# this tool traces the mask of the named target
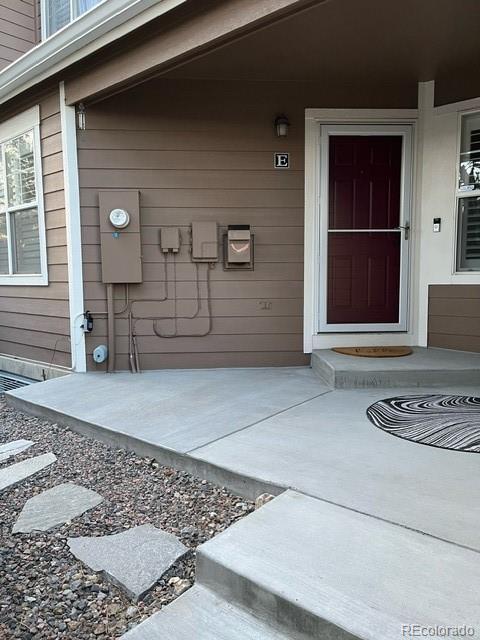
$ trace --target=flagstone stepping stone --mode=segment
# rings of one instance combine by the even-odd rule
[[[2,462],[13,456],[14,456],[26,450],[35,443],[32,441],[21,439],[23,440],[18,440],[9,442],[0,446],[0,462]]]
[[[169,568],[175,562],[190,550],[173,535],[148,524],[132,528],[122,533],[106,536],[69,538],[67,542],[72,553],[92,570],[97,572],[102,571],[108,579],[126,592],[129,597],[136,601],[143,597],[156,583]]]
[[[56,456],[52,453],[49,453],[27,459],[2,469],[0,469],[0,491],[10,488],[27,478],[35,474],[44,469],[57,460]]]
[[[45,531],[69,521],[101,503],[104,499],[96,492],[81,486],[70,483],[63,483],[43,492],[29,499],[23,508],[13,528],[13,533],[21,532],[26,533],[36,530]]]

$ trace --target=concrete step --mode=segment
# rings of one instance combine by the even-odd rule
[[[432,634],[429,629],[464,628],[465,632],[452,635],[471,637],[480,634],[480,610],[478,606],[478,594],[480,590],[480,553],[393,524],[291,491],[287,491],[199,548],[197,552],[197,581],[195,586],[173,603],[124,636],[124,640],[153,640],[159,638],[174,638],[178,640],[285,640],[400,640],[417,635],[443,637],[442,631]]]
[[[323,638],[330,640],[358,638],[365,640],[402,640],[407,636],[404,625],[415,624],[427,626],[469,625],[480,634],[480,610],[477,603],[480,586],[480,555],[474,551],[292,491],[288,491],[200,547],[197,552],[197,581],[225,601],[246,609],[290,637]]]
[[[244,609],[231,604],[220,598],[206,588],[199,586],[194,586],[171,604],[161,611],[155,614],[123,636],[121,640],[158,640],[162,639],[189,640],[291,640],[291,636],[287,637],[264,622],[256,618]]]
[[[312,353],[311,366],[322,382],[331,388],[347,389],[352,388],[402,388],[421,386],[428,387],[432,386],[471,385],[480,383],[480,354],[429,348],[414,347],[411,356],[388,358],[369,358],[343,355],[328,349],[316,350]]]

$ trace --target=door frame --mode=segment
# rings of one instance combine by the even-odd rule
[[[399,232],[401,240],[400,247],[399,320],[394,323],[349,323],[335,324],[327,322],[328,270],[329,170],[329,141],[331,136],[398,136],[402,138],[400,215],[400,226],[411,224],[412,182],[413,159],[412,152],[412,125],[385,124],[381,125],[373,124],[322,124],[320,131],[320,188],[319,215],[320,219],[319,230],[320,237],[319,248],[319,291],[318,332],[360,332],[403,332],[408,330],[408,313],[409,255],[410,239],[406,239],[406,235],[401,229]]]
[[[305,112],[305,196],[304,275],[304,353],[311,353],[313,349],[335,346],[335,333],[320,331],[319,313],[320,285],[320,195],[321,127],[325,125],[376,125],[380,130],[388,125],[409,125],[412,135],[412,174],[415,175],[415,157],[417,145],[417,123],[419,116],[419,109],[327,109],[307,108]],[[401,332],[361,332],[352,330],[350,334],[338,332],[339,337],[343,335],[345,344],[400,344],[409,343],[410,338]],[[415,239],[412,235],[410,256],[413,255]],[[415,184],[416,180],[412,180],[412,201],[414,201]],[[414,215],[411,220],[414,226]]]

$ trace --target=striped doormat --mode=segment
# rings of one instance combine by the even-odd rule
[[[389,398],[372,404],[367,410],[367,416],[372,423],[379,428],[397,437],[427,445],[460,451],[480,453],[480,397],[452,395],[420,395]]]

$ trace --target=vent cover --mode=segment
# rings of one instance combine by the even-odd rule
[[[14,390],[28,385],[38,381],[27,378],[19,376],[2,371],[0,371],[0,395],[7,391]]]

